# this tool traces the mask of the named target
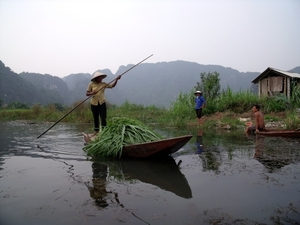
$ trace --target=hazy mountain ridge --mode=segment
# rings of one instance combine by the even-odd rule
[[[153,104],[161,106],[169,106],[170,102],[175,100],[180,92],[186,93],[193,89],[200,80],[200,73],[205,72],[207,73],[217,71],[220,75],[221,88],[227,88],[228,85],[234,91],[250,89],[252,80],[261,73],[241,73],[231,68],[226,68],[221,66],[211,65],[203,65],[191,62],[181,61],[174,61],[172,62],[166,62],[151,64],[145,63],[137,67],[124,76],[121,80],[117,88],[122,88],[122,99],[128,99],[132,102],[139,104],[149,105]],[[130,68],[131,64],[126,67],[120,68],[117,72],[118,75]]]
[[[293,69],[288,72],[299,73],[300,75],[300,66],[296,67]]]
[[[222,90],[229,87],[234,91],[253,89],[251,81],[263,72],[240,72],[234,69],[217,65],[202,65],[197,63],[177,60],[179,61],[152,63],[143,63],[124,74],[118,84],[113,90],[107,89],[105,93],[109,103],[118,105],[123,103],[127,100],[132,103],[147,105],[154,105],[168,107],[172,101],[175,101],[179,93],[189,93],[200,80],[200,73],[216,72],[220,74],[220,82]],[[61,103],[67,105],[71,105],[75,102],[86,98],[85,93],[92,75],[88,73],[71,74],[62,78],[56,77],[48,74],[42,75],[43,74],[25,72],[18,74],[14,73],[9,67],[6,67],[0,60],[0,99],[7,103],[18,101],[31,105],[38,104]],[[108,75],[103,81],[107,83],[112,81],[118,76],[135,65],[131,64],[126,66],[120,66],[115,76],[109,69],[100,70]],[[300,73],[300,66],[289,71]]]
[[[9,67],[5,67],[1,60],[0,63],[0,98],[4,104],[14,102],[19,102],[24,103],[30,105],[42,103],[47,104],[53,102],[53,101],[58,102],[55,96],[50,95],[45,93],[45,89],[39,90],[31,83],[17,74],[12,71]]]
[[[52,76],[48,74],[44,74],[44,75],[36,73],[32,73],[24,72],[19,74],[22,78],[26,80],[36,87],[37,90],[47,96],[52,96],[53,100],[58,103],[65,104],[66,104],[65,99],[65,95],[69,94],[68,93],[68,87],[66,83],[60,78],[56,76]]]

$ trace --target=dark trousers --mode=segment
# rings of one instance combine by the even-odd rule
[[[102,103],[100,106],[99,102],[97,106],[93,105],[91,105],[91,110],[93,115],[94,123],[94,129],[95,131],[99,131],[99,118],[101,118],[101,126],[104,127],[107,125],[106,120],[107,114],[106,103]]]
[[[202,108],[198,109],[196,109],[196,114],[198,119],[200,119],[202,116]]]

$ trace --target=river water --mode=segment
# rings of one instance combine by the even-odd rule
[[[210,132],[203,130],[179,130],[168,128],[154,128],[166,137],[173,137],[192,133],[193,137],[184,147],[167,159],[145,160],[128,159],[110,160],[87,158],[83,150],[83,142],[82,133],[90,129],[91,124],[58,124],[39,139],[36,138],[52,124],[29,123],[24,121],[0,122],[0,225],[34,224],[38,225],[117,224],[141,225],[146,224],[300,224],[300,140],[283,138],[259,138],[244,135],[243,130],[232,132]]]

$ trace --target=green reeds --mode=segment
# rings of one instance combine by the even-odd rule
[[[171,102],[170,108],[166,113],[161,120],[163,123],[167,123],[174,126],[179,127],[180,127],[187,123],[187,121],[191,120],[191,119],[195,118],[195,107],[194,98],[192,93],[188,94],[180,93],[179,94],[176,100],[177,101]]]
[[[299,115],[296,110],[293,110],[288,112],[285,119],[284,120],[285,125],[286,123],[286,128],[290,130],[299,129],[300,129],[300,119]]]
[[[216,110],[220,112],[223,112],[227,110],[230,110],[237,113],[242,113],[251,109],[253,105],[254,104],[258,104],[259,100],[258,96],[253,94],[249,91],[242,91],[234,92],[229,88],[225,89],[227,90],[222,91],[222,92],[219,97],[212,102],[212,104],[216,105]]]
[[[150,123],[157,122],[157,121],[161,116],[165,114],[167,110],[153,105],[149,106],[145,106],[140,104],[129,103],[128,101],[125,101],[122,105],[118,106],[109,106],[108,109],[108,117],[123,117],[125,114],[127,118],[131,118],[136,119],[142,121],[146,123]]]
[[[98,156],[105,157],[121,157],[122,153],[123,146],[134,144],[142,143],[160,140],[162,139],[162,137],[149,129],[149,128],[140,121],[123,117],[124,118],[115,118],[108,120],[108,124],[98,136],[98,137],[85,147],[84,148],[88,156],[92,156],[94,157]]]

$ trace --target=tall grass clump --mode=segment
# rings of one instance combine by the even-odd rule
[[[297,108],[300,107],[300,84],[296,86],[295,84],[292,89],[292,94],[290,100],[291,104],[295,107],[293,108]]]
[[[93,115],[92,117],[91,107],[89,102],[85,102],[81,104],[80,105],[81,101],[76,101],[78,102],[73,103],[72,107],[68,107],[64,109],[64,111],[60,114],[63,116],[67,114],[69,115],[62,120],[65,122],[76,122],[85,123],[89,123],[93,121]],[[69,112],[73,109],[74,109],[70,114]],[[77,107],[76,108],[76,109],[73,108]]]
[[[288,112],[287,111],[286,118],[284,120],[285,125],[286,123],[286,128],[291,130],[298,129],[300,128],[300,119],[299,115],[296,110],[292,110]]]
[[[287,97],[282,94],[278,95],[272,96],[261,97],[261,107],[264,108],[264,112],[267,113],[276,112],[280,112],[291,109],[290,108],[290,104]]]
[[[53,104],[49,104],[48,106],[43,109],[44,113],[42,114],[44,118],[43,119],[47,121],[56,121],[61,117],[61,113],[57,111],[55,105]]]
[[[1,121],[18,120],[30,120],[35,119],[35,118],[32,113],[30,109],[4,109],[0,110],[0,119]]]
[[[171,125],[179,127],[185,124],[189,120],[193,118],[195,118],[195,112],[194,93],[192,92],[188,94],[180,93],[175,101],[171,103],[169,110],[166,113],[163,118],[164,123],[168,123]]]
[[[33,105],[31,109],[34,116],[37,118],[40,116],[43,110],[40,104],[37,104]]]
[[[140,104],[129,103],[129,101],[125,101],[122,105],[118,106],[111,105],[113,106],[108,107],[108,117],[112,118],[113,117],[124,117],[136,119],[142,121],[146,123],[150,123],[157,122],[159,117],[161,117],[166,111],[166,109],[157,107],[153,105],[149,106],[145,106]]]
[[[242,113],[252,108],[253,104],[257,104],[260,101],[257,95],[254,94],[247,90],[248,91],[242,91],[234,92],[228,87],[227,89],[223,90],[218,98],[213,102],[216,106],[216,110],[222,112],[227,111],[225,110],[230,110],[237,113]]]

